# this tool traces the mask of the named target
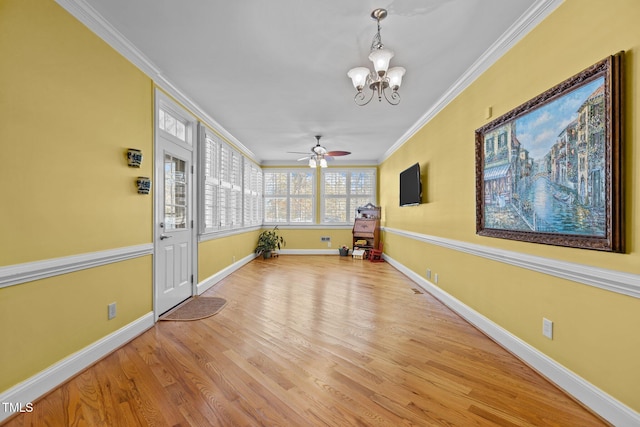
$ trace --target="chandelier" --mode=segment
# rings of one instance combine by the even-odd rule
[[[384,96],[389,104],[396,105],[400,102],[400,96],[397,90],[401,87],[402,78],[406,71],[404,67],[395,67],[389,68],[390,59],[394,56],[394,52],[388,49],[384,48],[380,34],[380,21],[387,16],[387,10],[378,8],[371,13],[371,18],[377,21],[377,32],[372,41],[369,58],[373,63],[375,72],[371,72],[367,67],[357,67],[350,70],[347,74],[352,80],[352,82],[357,92],[354,98],[354,102],[360,106],[367,105],[373,98],[375,94],[380,102]],[[370,95],[365,93],[366,86],[370,91]]]

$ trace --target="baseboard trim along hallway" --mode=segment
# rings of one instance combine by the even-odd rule
[[[90,345],[67,357],[23,382],[9,389],[0,395],[0,400],[3,404],[0,410],[0,422],[24,408],[28,408],[30,404],[53,389],[59,386],[88,367],[144,332],[154,325],[154,314],[150,312]]]
[[[528,344],[463,303],[403,265],[389,257],[385,255],[385,260],[466,320],[563,390],[606,420],[617,426],[640,426],[640,415],[632,409],[620,402]]]

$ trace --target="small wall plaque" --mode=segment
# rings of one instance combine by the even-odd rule
[[[147,177],[137,177],[136,183],[139,195],[140,194],[148,194],[150,193],[151,185],[151,179]]]
[[[130,148],[127,150],[127,154],[128,166],[131,167],[140,168],[141,166],[142,160],[143,158],[141,150]]]

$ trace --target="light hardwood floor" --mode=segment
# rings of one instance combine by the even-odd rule
[[[24,426],[440,426],[603,426],[603,422],[437,301],[390,265],[336,256],[287,256],[269,260],[256,259],[204,294],[226,298],[229,303],[219,314],[196,322],[162,322],[35,403],[33,411],[9,419],[5,427]]]

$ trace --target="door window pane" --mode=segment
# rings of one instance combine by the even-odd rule
[[[167,231],[187,228],[187,185],[186,162],[169,154],[165,154],[164,166],[165,182],[165,189],[164,193],[165,197],[165,209],[164,226]]]

